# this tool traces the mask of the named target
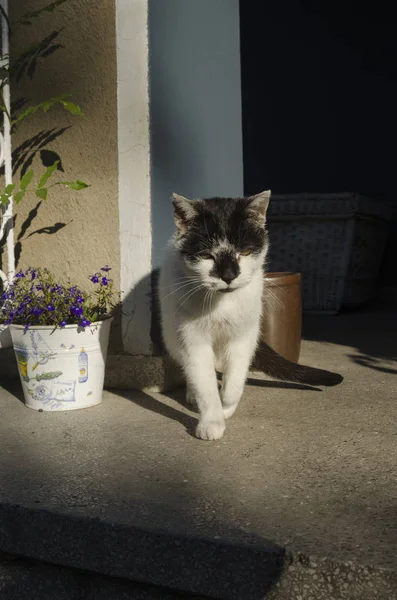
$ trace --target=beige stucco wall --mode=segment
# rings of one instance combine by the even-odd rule
[[[15,29],[10,52],[14,57],[31,44],[38,42],[53,31],[64,28],[57,40],[66,47],[39,61],[36,73],[32,81],[25,77],[19,88],[14,85],[12,89],[12,100],[25,95],[32,104],[64,92],[74,92],[76,102],[82,106],[87,118],[73,117],[59,107],[45,114],[40,112],[24,122],[13,139],[14,148],[25,140],[43,130],[71,126],[64,134],[48,146],[61,156],[65,173],[61,176],[66,180],[81,179],[90,184],[90,188],[77,192],[58,186],[50,191],[48,200],[41,205],[37,215],[22,241],[21,267],[33,266],[47,266],[59,274],[66,274],[82,286],[87,284],[86,276],[107,263],[113,267],[112,275],[118,287],[120,270],[118,206],[117,135],[115,14],[114,0],[70,0],[51,13],[46,13],[34,20],[34,24]],[[46,0],[10,2],[10,17],[13,22],[22,14],[47,4]],[[21,225],[39,200],[30,194],[17,208],[16,236],[20,233]],[[41,228],[53,225],[59,221],[68,224],[55,234],[29,234]],[[36,158],[33,165],[38,174],[43,169],[40,159]]]

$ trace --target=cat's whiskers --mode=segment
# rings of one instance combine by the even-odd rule
[[[284,304],[280,298],[269,288],[268,287],[267,289],[265,284],[264,293],[264,297],[265,303],[264,301],[263,306],[265,314],[267,314],[267,309],[269,305],[269,308],[273,309],[277,307],[282,309],[283,307],[284,309]],[[268,306],[266,306],[267,302]]]
[[[187,282],[185,283],[192,282],[196,282],[201,281],[201,278],[199,276],[195,277],[190,277],[186,276],[186,277],[180,279],[176,281],[176,282],[165,287],[160,288],[163,289],[167,289],[178,286],[179,285],[182,283]]]
[[[193,285],[195,285],[199,282],[195,281],[191,281],[180,284],[176,289],[175,289],[170,292],[165,296],[162,298],[165,299],[179,292],[187,287]],[[189,289],[188,292],[190,291]]]
[[[206,289],[206,286],[202,283],[198,285],[192,290],[188,290],[179,300],[177,304],[177,309],[181,309],[191,297],[201,289]],[[181,301],[185,298],[183,302]]]
[[[215,292],[214,290],[210,288],[205,294],[203,302],[202,313],[202,318],[204,315],[207,311],[209,315],[211,311],[211,304],[212,298]]]

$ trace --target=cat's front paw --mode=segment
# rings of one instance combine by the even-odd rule
[[[199,439],[212,441],[220,439],[223,435],[225,430],[225,422],[209,421],[200,421],[196,428],[196,435]]]

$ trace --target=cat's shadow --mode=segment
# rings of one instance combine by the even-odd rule
[[[194,433],[197,422],[197,415],[192,415],[175,407],[171,406],[159,398],[145,392],[124,390],[114,388],[111,392],[130,401],[144,409],[180,423],[191,437],[196,438]],[[185,409],[188,409],[195,413],[194,407],[187,406],[185,400],[185,392],[184,388],[180,388],[172,392],[165,392],[162,395],[175,401]]]
[[[143,392],[119,390],[112,390],[112,392],[130,401],[147,410],[151,411],[164,417],[178,422],[183,425],[190,436],[196,439],[195,432],[198,417],[197,410],[194,406],[187,406],[185,398],[186,392],[184,386],[175,390],[162,393],[163,396],[172,400],[181,406],[185,410],[179,410],[178,407],[171,406],[159,398]],[[277,381],[256,379],[250,376],[247,381],[247,385],[257,386],[257,387],[313,391],[323,391],[319,388],[301,384]],[[187,410],[194,414],[188,414]]]
[[[246,384],[252,386],[268,388],[279,389],[301,390],[308,391],[315,391],[320,392],[324,391],[321,388],[304,384],[288,382],[272,380],[254,379],[256,378],[248,377]]]
[[[324,391],[320,388],[303,384],[288,382],[269,380],[256,379],[250,376],[247,380],[246,385],[266,388],[271,389],[282,389],[297,390],[323,392]],[[196,414],[198,412],[196,407],[187,404],[185,399],[186,393],[185,387],[181,387],[176,390],[165,392],[162,395],[167,397],[175,401],[179,404],[188,409]],[[219,382],[218,386],[220,390],[220,383],[221,375],[217,373]],[[182,416],[186,417],[187,416],[184,412]]]

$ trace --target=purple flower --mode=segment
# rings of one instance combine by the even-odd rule
[[[75,301],[79,303],[83,303],[84,301],[84,297],[81,295],[80,295],[76,297]]]
[[[38,284],[37,286],[36,284],[36,290],[41,291],[43,290],[43,286],[42,284]]]
[[[89,278],[93,283],[97,283],[99,282],[99,278],[98,275],[100,274],[96,274],[90,277]]]
[[[31,280],[34,280],[36,277],[36,272],[33,270],[32,269],[31,276]]]
[[[105,265],[105,266],[101,268],[101,271],[106,272],[108,272],[112,269],[107,265]]]
[[[2,296],[2,300],[6,300],[13,299],[15,295],[15,293],[13,289],[9,289],[8,291],[3,293]]]
[[[62,286],[58,285],[55,285],[51,290],[52,294],[53,293],[59,294],[57,295],[63,294],[64,291]]]
[[[15,278],[24,278],[25,276],[25,275],[22,271],[21,269],[19,272],[15,274]]]
[[[61,321],[59,325],[63,328],[64,327],[67,325],[67,321],[66,320],[62,320],[64,321]]]
[[[106,277],[102,277],[101,280],[101,282],[103,286],[107,286],[109,282],[109,279]]]
[[[82,327],[86,327],[90,325],[91,324],[90,320],[86,319],[83,319],[80,324]]]
[[[41,315],[44,309],[42,308],[35,308],[32,310],[32,314],[37,317]]]
[[[52,304],[48,304],[47,307],[47,309],[49,312],[53,312],[55,310],[55,306]]]
[[[26,333],[30,327],[31,325],[32,324],[28,323],[26,325],[25,323],[24,332]]]
[[[70,308],[70,312],[76,316],[81,316],[83,312],[83,310],[81,306],[74,305]]]

